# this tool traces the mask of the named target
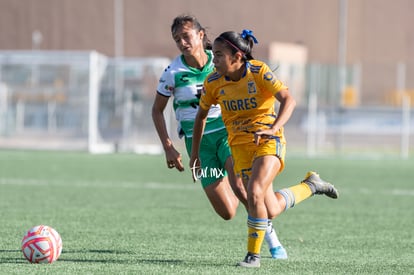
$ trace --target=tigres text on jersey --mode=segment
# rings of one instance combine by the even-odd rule
[[[281,81],[276,78],[271,70],[264,62],[256,60],[251,60],[246,63],[246,71],[242,78],[238,81],[232,81],[224,76],[220,75],[216,72],[211,73],[204,82],[204,89],[200,101],[200,107],[206,109],[215,104],[221,105],[222,117],[228,132],[230,145],[242,144],[254,141],[254,134],[257,130],[272,126],[276,117],[274,106],[276,100],[275,95],[282,90],[288,89]],[[283,137],[283,128],[277,132],[275,137]]]

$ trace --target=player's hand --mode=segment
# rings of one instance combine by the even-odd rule
[[[259,145],[261,139],[267,139],[273,136],[274,134],[274,130],[270,129],[263,129],[256,131],[254,135],[254,143],[257,145]]]
[[[189,163],[191,171],[193,181],[195,182],[199,179],[198,178],[197,174],[198,175],[201,168],[201,163],[198,156],[194,155],[192,155],[190,159],[190,163]]]
[[[165,153],[166,157],[167,167],[170,169],[175,168],[179,171],[184,171],[184,167],[182,163],[182,157],[180,153],[172,146],[170,148],[166,149]]]

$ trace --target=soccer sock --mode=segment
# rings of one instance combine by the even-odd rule
[[[276,232],[273,227],[272,221],[269,218],[268,222],[267,229],[266,227],[265,239],[270,249],[276,247],[281,246],[281,244],[277,236]]]
[[[282,189],[278,191],[277,192],[281,194],[285,199],[286,203],[285,211],[289,208],[291,208],[295,206],[295,205],[312,196],[313,193],[308,185],[304,183],[300,183],[300,184],[287,188]]]
[[[247,249],[249,253],[256,254],[260,254],[261,247],[265,236],[266,229],[268,225],[268,219],[255,218],[250,216],[248,216],[247,225],[248,223],[248,238]]]

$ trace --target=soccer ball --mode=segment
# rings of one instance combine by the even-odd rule
[[[57,260],[61,254],[62,246],[62,242],[61,238],[59,234],[56,230],[51,227],[44,225],[39,225],[33,227],[27,232],[22,241],[21,248],[25,258],[32,263],[51,263]]]

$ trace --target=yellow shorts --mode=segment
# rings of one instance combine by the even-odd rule
[[[251,175],[252,165],[254,160],[258,157],[269,155],[273,155],[279,158],[281,163],[280,173],[283,170],[285,165],[286,143],[283,137],[282,138],[270,139],[264,141],[257,145],[254,143],[235,145],[231,146],[232,155],[234,162],[234,170],[237,176],[241,177],[244,181],[248,181]]]

